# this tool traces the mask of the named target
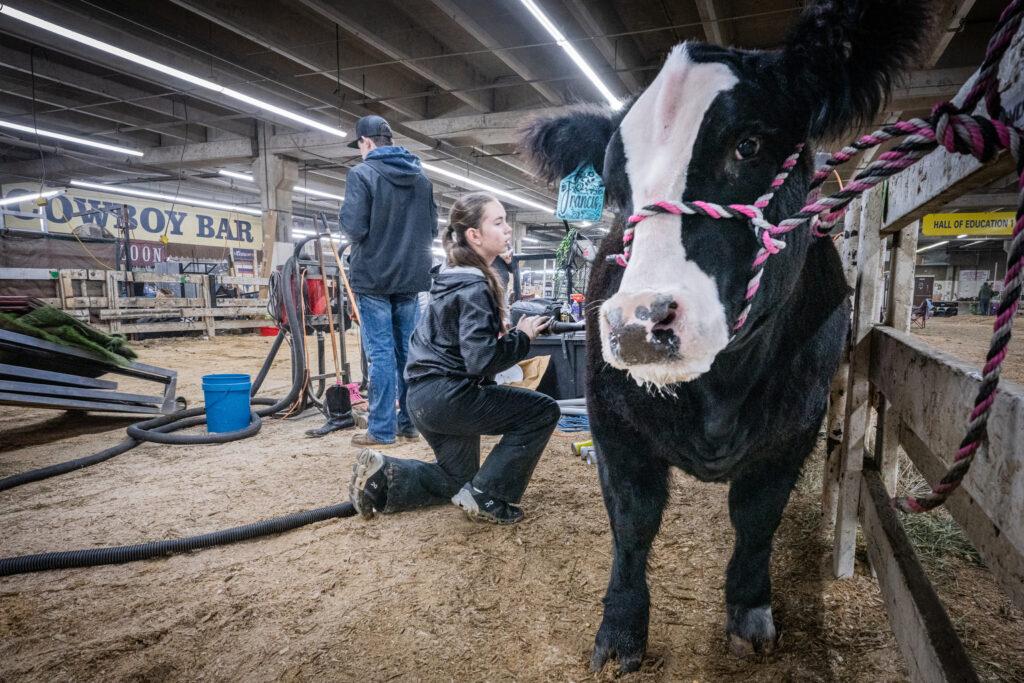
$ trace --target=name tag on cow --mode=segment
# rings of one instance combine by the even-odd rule
[[[556,213],[557,218],[568,221],[597,221],[601,219],[604,203],[605,188],[601,177],[591,164],[578,166],[576,170],[562,180],[559,186],[559,192]]]

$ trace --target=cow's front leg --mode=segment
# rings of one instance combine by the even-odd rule
[[[767,462],[747,469],[732,482],[729,493],[729,506],[730,516],[735,532],[735,548],[726,572],[727,634],[731,651],[738,656],[769,652],[775,647],[776,631],[771,611],[770,559],[773,536],[779,524],[784,509],[799,473],[799,466],[794,463]]]
[[[610,520],[613,539],[613,561],[610,580],[604,600],[604,616],[596,637],[590,668],[599,672],[610,658],[617,658],[621,672],[635,671],[639,668],[646,649],[649,613],[649,593],[646,577],[646,564],[651,545],[660,525],[668,487],[668,464],[650,457],[636,441],[630,444],[615,440],[598,440],[598,465],[602,492]]]

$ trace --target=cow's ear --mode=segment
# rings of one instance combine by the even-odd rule
[[[610,110],[594,107],[581,107],[555,116],[541,116],[533,119],[522,129],[520,137],[520,151],[530,163],[537,174],[546,182],[557,182],[584,163],[591,163],[598,172],[602,170],[606,147],[622,114],[614,114]]]
[[[840,133],[852,125],[869,121],[888,97],[896,75],[911,66],[931,38],[937,4],[932,0],[818,0],[807,7],[789,34],[783,54],[787,78],[783,86],[792,89],[790,96],[796,96],[806,107],[811,138],[820,138]]]

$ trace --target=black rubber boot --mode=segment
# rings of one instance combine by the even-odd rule
[[[320,437],[333,432],[350,428],[356,425],[352,410],[351,399],[347,387],[340,385],[329,386],[325,395],[325,406],[328,418],[326,423],[321,427],[305,431],[306,437]]]

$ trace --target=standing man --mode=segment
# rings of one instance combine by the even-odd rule
[[[383,117],[373,115],[360,118],[356,125],[356,139],[347,146],[359,149],[364,160],[347,174],[345,199],[340,214],[341,229],[351,240],[351,286],[356,295],[362,325],[361,332],[363,351],[368,355],[370,388],[368,430],[353,436],[352,443],[359,446],[378,446],[394,443],[396,439],[415,440],[419,437],[407,410],[404,373],[409,343],[416,321],[418,292],[429,290],[432,241],[438,235],[437,212],[432,185],[421,169],[420,160],[402,147],[393,146],[391,128]],[[400,407],[396,416],[396,398]]]
[[[978,296],[979,299],[978,314],[988,316],[990,311],[990,304],[993,293],[993,289],[988,281],[984,281],[981,287]]]

